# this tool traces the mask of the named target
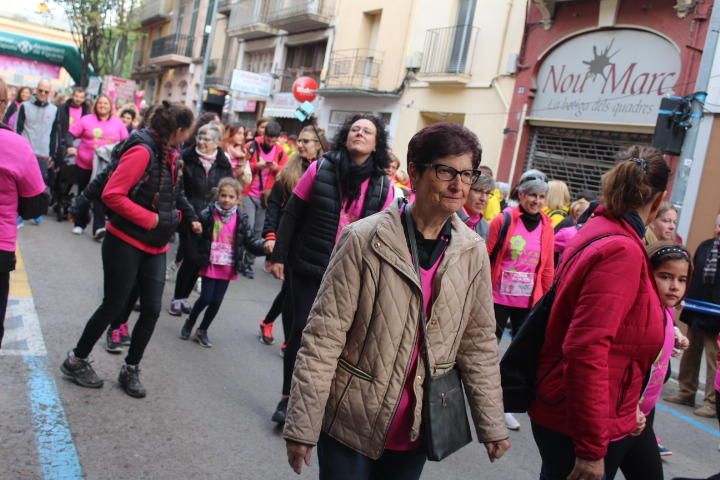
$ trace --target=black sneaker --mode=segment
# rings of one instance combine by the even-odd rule
[[[118,354],[122,353],[120,334],[120,330],[113,330],[109,328],[106,334],[106,344],[105,348],[108,353],[114,354]]]
[[[119,375],[118,381],[125,392],[130,396],[136,398],[143,398],[146,396],[146,392],[145,388],[140,381],[139,376],[140,370],[138,366],[122,365]]]
[[[70,358],[71,354],[68,354],[68,356],[60,367],[61,372],[68,378],[78,385],[87,388],[101,388],[103,385],[103,380],[99,378],[92,367],[90,362],[86,359],[82,359],[75,357],[75,361],[71,363]]]
[[[272,416],[271,421],[280,424],[284,424],[286,420],[288,402],[288,398],[283,398],[279,403],[276,408],[276,410]]]
[[[211,348],[213,346],[209,339],[207,335],[207,331],[203,330],[197,329],[194,338],[194,340],[198,343],[203,347],[207,348]]]
[[[190,337],[193,325],[187,320],[186,321],[181,329],[180,334],[180,338],[184,340],[186,340]]]

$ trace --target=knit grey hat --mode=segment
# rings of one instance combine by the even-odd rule
[[[546,175],[542,172],[536,169],[532,169],[523,173],[517,186],[518,192],[529,193],[541,193],[546,194],[548,190],[548,180]]]

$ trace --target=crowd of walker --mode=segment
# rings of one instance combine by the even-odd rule
[[[186,106],[163,102],[140,112],[125,107],[117,114],[111,98],[101,95],[91,104],[80,86],[63,102],[51,102],[49,82],[11,93],[0,80],[0,315],[5,316],[10,272],[14,269],[17,231],[27,220],[38,226],[49,208],[58,221],[72,220],[72,233],[80,236],[91,223],[93,237],[101,243],[105,295],[59,368],[77,386],[100,389],[103,383],[88,358],[103,335],[108,353],[127,353],[117,380],[131,397],[146,397],[139,366],[160,314],[166,278],[176,277],[169,315],[185,316],[178,337],[211,348],[210,327],[220,310],[230,282],[240,275],[253,279],[255,256],[266,256],[265,269],[283,284],[258,328],[260,344],[274,345],[274,321],[282,316],[283,377],[279,403],[269,419],[282,425],[290,467],[299,474],[317,446],[321,479],[418,479],[427,460],[440,460],[467,443],[465,400],[478,438],[493,462],[511,448],[509,430],[521,429],[512,412],[527,411],[542,462],[540,479],[610,480],[620,471],[628,479],[663,479],[662,457],[672,454],[657,436],[664,426],[654,424],[655,407],[670,376],[670,357],[681,356],[678,391],[665,401],[695,407],[701,362],[706,362],[705,396],[694,415],[720,418],[718,334],[720,327],[720,214],[715,220],[715,236],[701,243],[692,256],[676,231],[678,212],[664,200],[671,173],[661,151],[639,144],[619,153],[616,165],[602,176],[601,191],[571,195],[568,185],[535,169],[524,172],[515,186],[495,181],[491,169],[481,164],[482,149],[476,134],[457,124],[439,123],[423,128],[409,140],[405,171],[390,149],[386,127],[379,118],[357,113],[344,124],[331,145],[314,122],[289,137],[273,119],[261,119],[253,132],[238,124],[223,125],[214,113],[195,116]],[[514,339],[501,365],[498,343],[507,335]],[[165,257],[176,234],[179,241],[176,256],[167,266]],[[518,377],[530,384],[525,394],[512,388]],[[520,365],[511,358],[518,351],[532,361]],[[134,308],[140,312],[131,332],[127,322]],[[199,286],[199,298],[191,305],[191,292]]]

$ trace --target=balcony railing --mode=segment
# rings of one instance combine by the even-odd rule
[[[208,66],[208,72],[206,80],[206,84],[210,86],[229,87],[231,83],[232,75],[232,69],[223,65],[222,59],[211,59]],[[230,72],[226,72],[229,68]]]
[[[425,53],[420,74],[427,75],[469,75],[472,67],[472,60],[474,55],[478,29],[469,24],[450,27],[427,30],[424,53]]]
[[[266,0],[237,0],[232,9],[228,24],[227,31],[228,35],[235,36],[246,39],[250,39],[277,34],[277,30],[267,23],[269,7],[269,2]]]
[[[377,88],[378,79],[380,68],[382,64],[382,52],[365,49],[349,49],[347,50],[340,50],[333,52],[330,62],[330,66],[327,78],[327,88],[340,88],[373,89]]]
[[[142,25],[147,25],[160,22],[166,22],[170,20],[173,14],[175,1],[173,0],[146,0],[144,4],[132,10],[130,14],[130,22],[138,22]]]
[[[187,57],[192,57],[194,37],[186,35],[173,34],[168,36],[158,38],[152,42],[150,57],[155,58],[161,57],[167,55],[175,55]]]
[[[292,86],[296,79],[302,77],[309,77],[314,79],[318,85],[320,84],[321,70],[306,69],[301,67],[302,68],[288,68],[278,72],[281,78],[281,83],[280,92],[288,92],[292,91]]]
[[[270,25],[287,31],[293,33],[327,27],[330,25],[332,17],[334,13],[334,0],[270,0],[270,4],[267,20]]]

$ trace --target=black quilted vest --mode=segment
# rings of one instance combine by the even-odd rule
[[[337,172],[341,154],[332,152],[323,156],[318,162],[318,170],[312,188],[311,199],[304,219],[300,219],[301,224],[297,238],[293,243],[291,254],[293,272],[320,280],[326,269],[335,244],[342,202]],[[371,177],[365,200],[362,218],[372,215],[380,211],[387,198],[390,182],[385,175]]]
[[[155,247],[163,247],[168,243],[175,232],[179,223],[179,218],[176,206],[179,184],[182,174],[180,159],[175,160],[174,169],[178,177],[173,179],[170,163],[161,159],[154,145],[147,145],[153,153],[151,157],[150,166],[141,180],[132,190],[129,196],[133,202],[159,215],[159,225],[151,230],[147,230],[118,215],[114,215],[111,221],[113,226],[129,236],[145,244]]]

